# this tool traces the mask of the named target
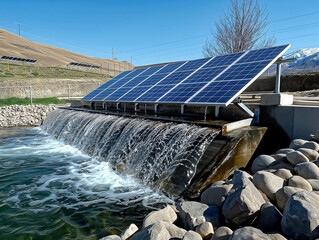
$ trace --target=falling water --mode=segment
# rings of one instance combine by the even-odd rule
[[[131,118],[100,114],[95,114],[77,111],[59,109],[54,111],[50,115],[45,121],[42,127],[45,131],[67,144],[75,147],[84,153],[102,162],[107,162],[112,168],[117,169],[128,176],[133,176],[154,189],[160,189],[171,195],[179,195],[186,189],[195,174],[197,164],[207,147],[220,131],[212,129],[200,127],[188,124],[177,124],[170,122],[164,122],[147,120],[138,118]]]

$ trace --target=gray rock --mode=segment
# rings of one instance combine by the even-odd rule
[[[104,237],[98,240],[123,240],[117,235],[111,235]]]
[[[224,216],[227,222],[230,222],[240,226],[247,223],[251,223],[256,217],[260,208],[265,202],[261,194],[251,181],[249,179],[250,175],[242,171],[236,170],[233,177],[233,182],[234,186],[229,193],[223,205],[222,210]]]
[[[306,162],[308,163],[301,163],[296,165],[295,168],[296,173],[306,179],[319,179],[319,169],[317,165],[311,162]]]
[[[260,155],[253,161],[252,168],[252,172],[255,173],[258,171],[263,170],[267,168],[276,162],[275,158],[272,157],[268,155]]]
[[[182,223],[182,225],[185,229],[189,230],[193,230],[195,227],[204,222],[210,222],[215,226],[219,226],[220,222],[219,210],[218,206],[217,206],[213,204],[206,204],[193,201],[185,201],[178,203],[177,208],[179,212],[178,214]]]
[[[233,184],[224,184],[222,185],[215,185],[210,187],[203,192],[201,196],[201,202],[207,204],[214,204],[220,207],[221,207],[226,198],[227,195],[231,188],[232,188]]]
[[[173,238],[177,238],[181,239],[186,233],[186,230],[183,229],[178,227],[173,224],[166,222],[160,221],[146,227],[142,230],[134,234],[129,240],[164,240]]]
[[[308,179],[307,181],[309,182],[312,187],[313,191],[319,191],[319,180],[315,179]]]
[[[279,154],[273,154],[269,156],[273,157],[276,161],[277,163],[284,162],[282,161],[287,161],[286,154],[282,153],[277,153]]]
[[[253,182],[256,187],[266,194],[269,199],[274,202],[276,201],[276,197],[275,195],[278,190],[284,186],[284,180],[281,178],[269,172],[262,171],[258,171],[260,172],[255,173],[253,177]]]
[[[202,240],[202,237],[196,232],[191,230],[187,232],[186,233],[183,237],[182,240]]]
[[[214,232],[213,225],[209,222],[205,222],[200,224],[196,227],[196,232],[204,239],[210,239],[210,238],[213,234]]]
[[[258,228],[264,232],[268,232],[279,231],[281,230],[281,225],[280,227],[282,216],[282,215],[278,209],[272,204],[269,202],[262,205],[260,212],[258,219]]]
[[[312,149],[316,151],[319,151],[319,144],[313,141],[309,141],[305,142],[302,146],[302,148],[307,148]]]
[[[275,153],[278,154],[286,154],[295,150],[291,148],[284,148],[279,150]]]
[[[280,162],[276,164],[269,167],[268,170],[272,170],[285,169],[292,171],[294,170],[294,166],[290,163],[288,161],[286,162]]]
[[[310,136],[314,141],[318,142],[319,140],[319,130],[318,130],[314,133],[316,134],[310,134]]]
[[[230,238],[230,240],[271,240],[269,237],[260,230],[256,228],[247,226],[249,227],[246,227],[240,228],[233,232],[233,233]]]
[[[233,232],[231,229],[225,226],[221,226],[223,227],[220,227],[216,230],[214,234],[210,240],[228,240],[231,236]]]
[[[305,155],[309,160],[310,161],[314,161],[318,159],[319,155],[318,151],[312,150],[314,149],[304,148],[299,148],[298,151]]]
[[[273,173],[277,176],[280,177],[285,180],[286,180],[293,176],[291,173],[291,171],[287,169],[282,168],[277,170]]]
[[[315,163],[319,168],[319,160],[317,160],[315,161],[312,162]]]
[[[304,191],[304,190],[299,188],[287,186],[284,187],[280,189],[276,192],[276,203],[278,208],[282,211],[284,210],[287,202],[290,196],[295,193],[300,191]]]
[[[218,181],[212,184],[212,186],[222,185],[226,183],[225,181],[221,180],[219,181]]]
[[[276,233],[269,233],[266,235],[272,239],[270,240],[287,240],[287,238],[286,238],[280,233],[274,232]]]
[[[294,187],[301,188],[308,191],[312,191],[312,187],[310,183],[305,179],[299,176],[295,175],[288,179],[288,186]]]
[[[138,231],[138,227],[134,224],[130,224],[120,235],[120,238],[123,240],[125,240],[132,236],[134,233]]]
[[[287,159],[291,164],[295,166],[296,165],[300,163],[309,162],[309,159],[302,153],[298,151],[294,151],[294,152],[287,153]]]
[[[295,149],[295,150],[303,146],[307,141],[302,139],[296,139],[294,140],[290,143],[289,148]]]
[[[143,224],[143,228],[144,228],[155,223],[155,222],[162,221],[173,223],[177,220],[177,215],[170,205],[169,207],[169,205],[164,208],[160,210],[149,213],[144,219]]]
[[[281,224],[283,232],[285,235],[294,239],[314,239],[319,238],[319,195],[312,192],[302,191],[294,194],[290,197],[287,203],[283,216]]]

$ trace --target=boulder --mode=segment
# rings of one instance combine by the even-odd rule
[[[188,230],[194,230],[196,226],[204,222],[208,222],[212,223],[213,226],[219,226],[220,222],[219,221],[220,218],[219,213],[219,207],[213,204],[206,204],[193,201],[183,201],[179,203],[178,202],[177,209],[179,212],[178,214],[179,216],[183,227]]]
[[[271,238],[271,240],[287,240],[287,238],[286,238],[280,233],[275,232],[273,233],[267,233],[267,236]]]
[[[319,195],[312,192],[302,191],[303,192],[298,192],[292,195],[291,196],[288,201],[284,212],[281,224],[283,233],[287,236],[296,239],[302,239],[306,240],[319,238]]]
[[[134,224],[130,224],[120,235],[120,238],[123,240],[125,240],[132,236],[134,233],[138,231],[138,227]]]
[[[280,177],[285,180],[286,180],[293,176],[291,173],[291,171],[287,169],[282,168],[277,170],[273,173],[277,176]]]
[[[310,161],[314,161],[318,159],[319,155],[318,151],[312,150],[314,149],[304,148],[299,148],[298,151],[305,155],[309,160]]]
[[[294,170],[294,165],[293,165],[287,161],[288,162],[283,161],[281,162],[280,162],[276,164],[269,167],[268,170],[272,170],[285,169],[292,171]]]
[[[260,155],[253,161],[252,168],[251,168],[253,173],[256,173],[258,171],[263,170],[267,168],[276,162],[275,158],[272,157],[268,155]]]
[[[276,203],[278,208],[282,211],[284,210],[287,202],[290,196],[295,193],[300,191],[304,191],[304,190],[299,188],[287,186],[284,187],[280,189],[276,192]]]
[[[174,223],[177,219],[177,215],[171,206],[170,207],[169,205],[164,208],[160,210],[149,213],[144,219],[143,224],[143,228],[144,228],[155,223],[159,221],[163,221],[171,223]]]
[[[182,240],[202,240],[202,237],[196,232],[191,230],[187,232],[186,233],[183,237]]]
[[[278,190],[283,187],[285,182],[284,181],[283,179],[269,172],[262,171],[258,171],[260,172],[255,173],[253,177],[253,182],[256,187],[266,194],[269,199],[274,202],[276,201],[276,197],[275,195]]]
[[[258,217],[258,228],[264,232],[268,232],[279,231],[281,230],[280,224],[281,224],[282,215],[278,209],[272,204],[268,202],[268,203],[263,204],[263,205],[261,208],[260,213]]]
[[[228,240],[231,236],[233,232],[229,227],[223,226],[221,227],[220,227],[216,230],[214,234],[210,240]]]
[[[101,240],[123,240],[117,235],[111,235],[98,239]]]
[[[309,141],[305,142],[302,146],[302,148],[306,148],[314,150],[318,152],[319,150],[319,144],[316,142],[312,141]]]
[[[229,193],[223,205],[222,210],[224,216],[227,221],[239,226],[253,222],[261,207],[265,202],[262,196],[258,190],[254,185],[249,179],[251,175],[239,170],[235,170],[233,178],[233,187]]]
[[[305,163],[301,163],[296,165],[295,168],[296,173],[306,179],[319,179],[319,169],[317,165],[311,162],[307,162]]]
[[[171,223],[160,221],[146,227],[142,230],[134,234],[129,240],[142,240],[140,239],[147,240],[162,240],[166,239],[177,238],[181,239],[186,234],[186,230],[183,229],[178,227]]]
[[[312,191],[312,187],[310,183],[305,179],[299,176],[295,175],[288,179],[288,186],[294,187],[301,188],[308,191]]]
[[[307,181],[309,182],[314,192],[315,191],[319,191],[319,180],[317,179],[308,179]]]
[[[287,159],[291,164],[295,166],[296,165],[300,163],[309,162],[309,159],[302,153],[298,151],[294,151],[294,152],[287,153]]]
[[[196,227],[196,232],[204,239],[210,239],[210,238],[214,233],[213,225],[209,222],[205,222],[200,224]]]
[[[207,204],[214,204],[220,207],[221,207],[226,198],[227,195],[231,188],[232,188],[233,184],[224,184],[222,185],[214,185],[210,187],[203,192],[201,196],[201,202]]]
[[[289,148],[295,149],[295,150],[303,146],[307,141],[302,139],[296,139],[294,140],[290,143]]]
[[[260,230],[256,228],[248,226],[246,227],[240,228],[233,232],[233,233],[230,238],[230,240],[271,240],[269,237]]]
[[[281,163],[279,162],[287,161],[286,154],[282,153],[277,153],[279,154],[273,154],[269,156],[273,157],[276,161],[276,162]]]
[[[278,154],[286,154],[295,150],[291,148],[284,148],[279,150],[275,153]]]

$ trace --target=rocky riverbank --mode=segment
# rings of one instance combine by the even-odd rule
[[[0,107],[0,127],[16,127],[33,126],[37,126],[41,125],[44,120],[50,112],[58,108],[56,107],[58,106],[50,105],[46,105],[34,104],[32,105],[15,105]]]
[[[152,212],[145,217],[141,230],[134,223],[127,227],[119,236],[115,235],[107,236],[99,240],[167,240],[171,239],[194,240],[208,239],[213,240],[225,240],[264,239],[268,240],[293,239],[319,239],[319,144],[315,141],[309,141],[297,139],[292,141],[288,148],[278,150],[274,155],[261,155],[253,161],[252,168],[249,172],[238,170],[234,172],[232,179],[216,182],[202,192],[199,202],[182,200],[176,204],[176,208],[172,206],[167,206],[163,209]],[[314,137],[318,139],[318,133]]]

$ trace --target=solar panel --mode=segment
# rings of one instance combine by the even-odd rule
[[[182,103],[196,105],[228,105],[256,79],[290,47],[290,44],[280,46],[230,54],[227,55],[181,62],[130,71],[124,73],[109,81],[83,98],[82,100],[97,101],[122,102],[151,103]]]

